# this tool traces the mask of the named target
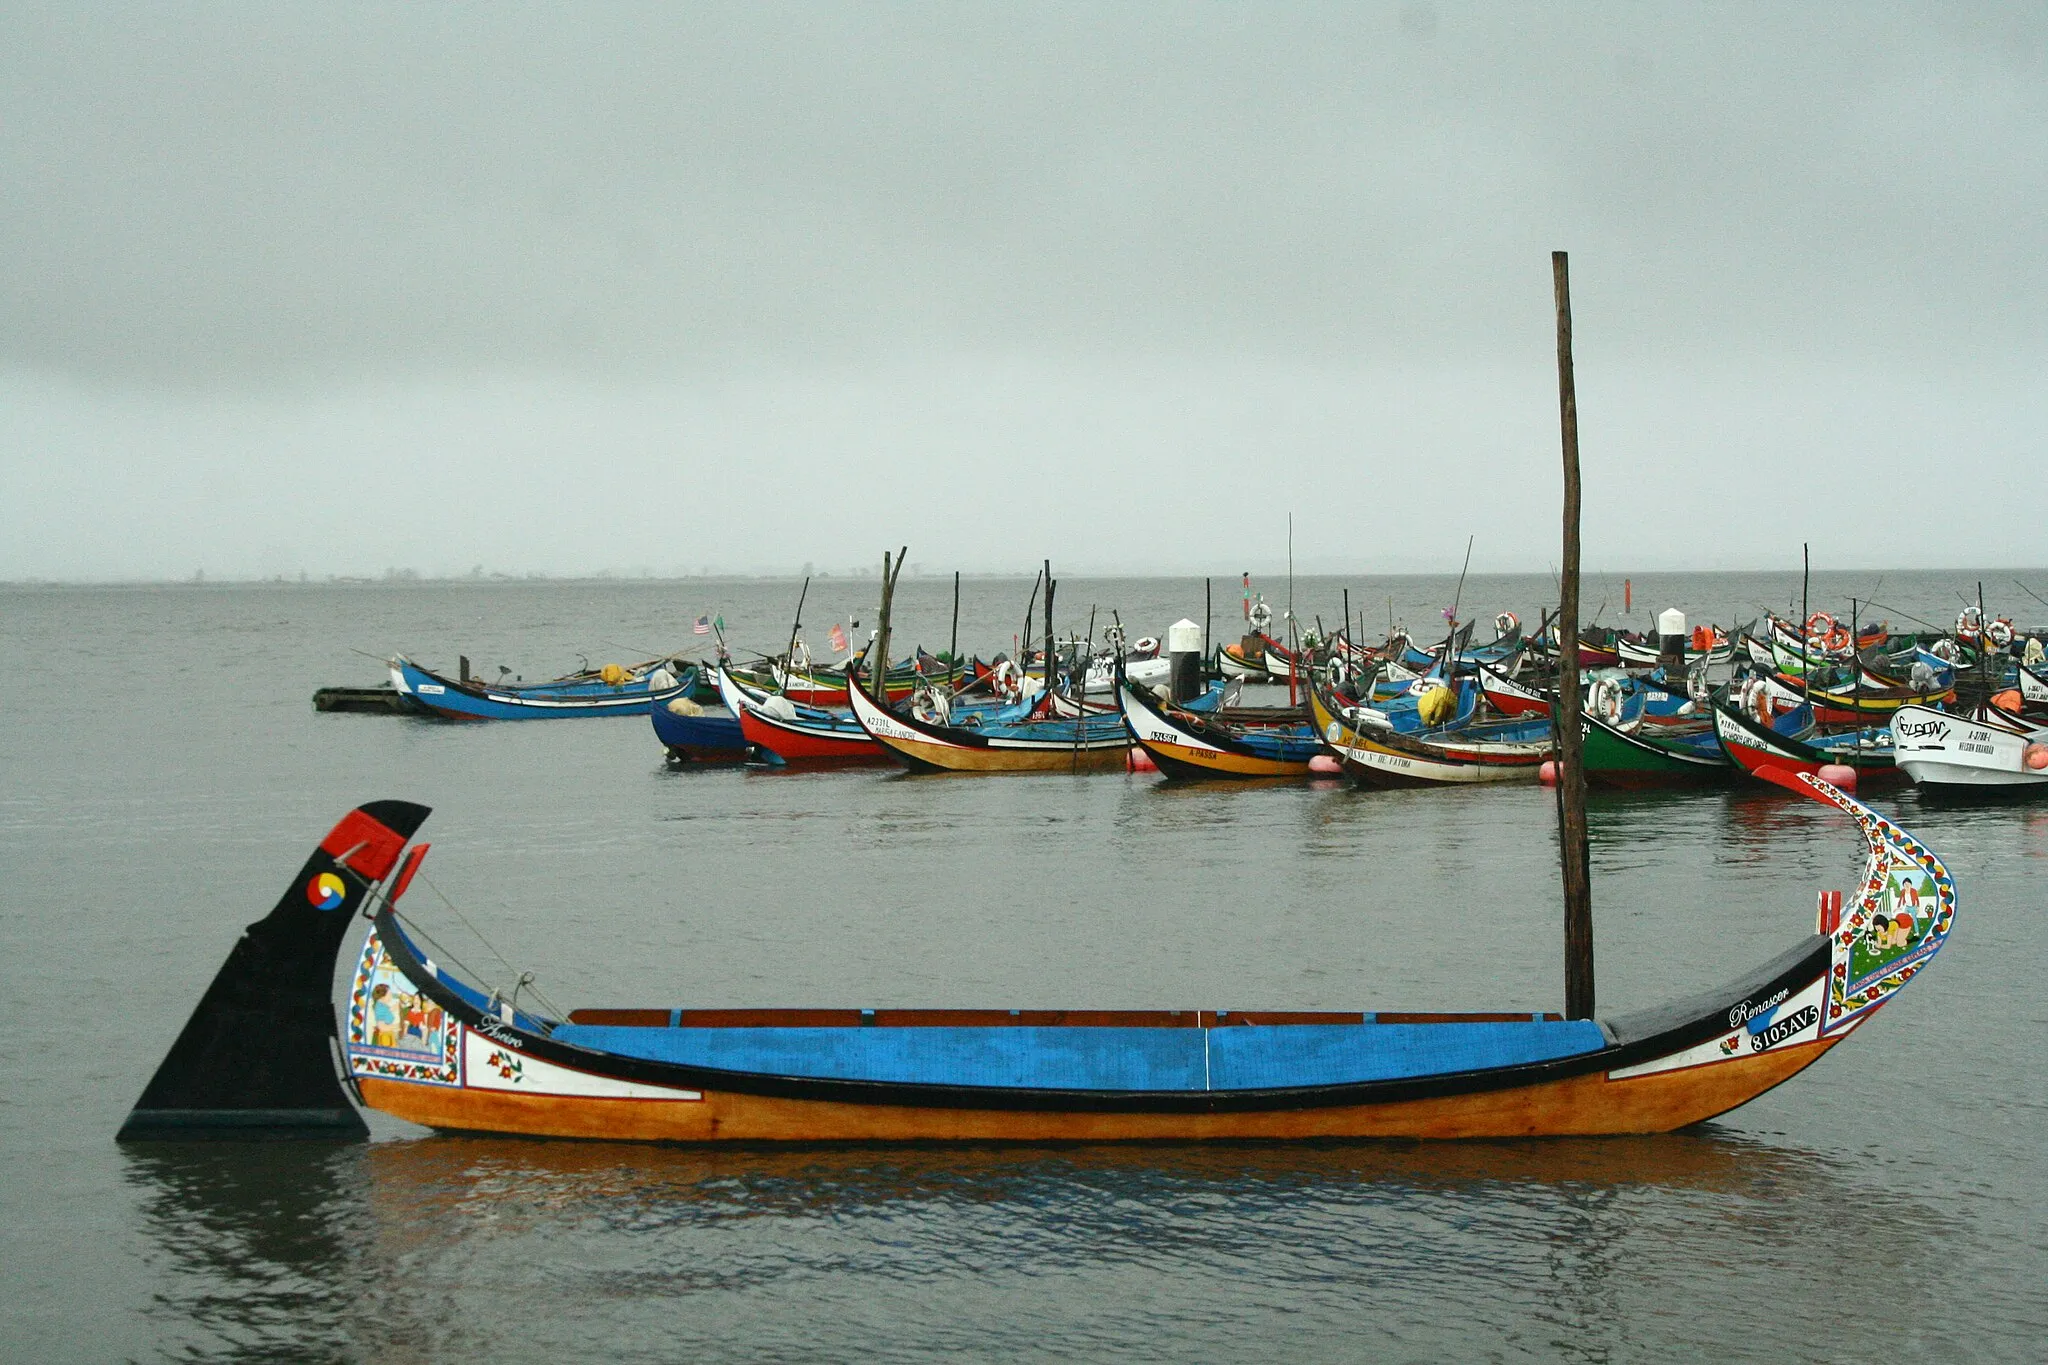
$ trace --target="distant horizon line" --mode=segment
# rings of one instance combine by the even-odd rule
[[[801,570],[716,571],[686,574],[602,570],[582,573],[502,572],[431,574],[397,568],[380,575],[309,573],[219,576],[74,578],[34,576],[0,579],[0,588],[355,587],[402,587],[432,585],[491,586],[546,584],[656,584],[726,582],[801,582],[806,578],[846,582],[879,582],[879,570],[814,571],[808,575]],[[1179,580],[1199,578],[1235,583],[1245,574],[1268,583],[1289,577],[1285,569],[1257,568],[1228,573],[1123,569],[1085,566],[1055,574],[1092,579]],[[1798,575],[1800,567],[1649,567],[1618,569],[1588,568],[1581,577],[1607,579],[1672,575],[1703,576]],[[1902,566],[1852,565],[1815,568],[1814,574],[1907,573],[1918,575],[2001,573],[2048,573],[2048,565],[1998,565]],[[1451,570],[1297,567],[1293,578],[1454,579],[1462,575]],[[1014,570],[959,569],[962,580],[1023,580],[1036,575]],[[1471,578],[1555,577],[1555,569],[1471,570]],[[947,581],[954,570],[933,573],[910,572],[905,577],[920,581]]]

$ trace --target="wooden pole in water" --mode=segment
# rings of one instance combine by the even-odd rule
[[[1589,856],[1579,670],[1580,475],[1567,252],[1552,252],[1564,492],[1559,622],[1561,654],[1554,722],[1559,756],[1557,791],[1565,914],[1565,1014],[1572,1019],[1591,1019],[1595,1004]]]
[[[869,665],[872,676],[873,696],[879,706],[887,707],[887,685],[891,655],[891,621],[894,589],[907,555],[906,545],[897,552],[892,572],[890,555],[885,550],[879,622],[874,651],[870,656]],[[874,658],[878,653],[880,662],[877,666]]]

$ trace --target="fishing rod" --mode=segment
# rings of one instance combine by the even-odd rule
[[[1926,627],[1931,630],[1945,633],[1948,628],[1944,625],[1926,621],[1900,609],[1865,598],[1864,604],[1885,612],[1897,615],[1909,621]]]
[[[2026,588],[2024,584],[2015,579],[2014,585],[2038,602],[2048,606],[2048,599],[2044,599],[2030,589]]]

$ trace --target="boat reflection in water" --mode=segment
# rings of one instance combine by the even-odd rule
[[[270,1359],[289,1353],[409,1360],[457,1351],[503,1359],[586,1358],[598,1329],[612,1358],[672,1358],[680,1330],[702,1357],[848,1354],[881,1331],[912,1351],[961,1333],[998,1354],[1043,1352],[1049,1326],[1068,1351],[1130,1345],[1126,1325],[1091,1321],[1092,1297],[1156,1303],[1158,1347],[1208,1352],[1274,1328],[1204,1322],[1209,1301],[1266,1304],[1294,1340],[1340,1346],[1360,1322],[1441,1324],[1410,1348],[1484,1346],[1505,1316],[1540,1319],[1578,1349],[1631,1345],[1655,1356],[1686,1346],[1687,1320],[1633,1300],[1648,1287],[1678,1298],[1792,1281],[1849,1245],[1884,1245],[1887,1273],[1920,1284],[1937,1277],[1943,1220],[1922,1202],[1869,1192],[1846,1160],[1706,1129],[1657,1137],[1439,1144],[711,1149],[440,1136],[351,1147],[136,1145],[126,1154],[161,1270],[156,1299],[198,1355]],[[1857,1337],[1911,1326],[1911,1299],[1876,1296],[1860,1308]],[[1801,1331],[1832,1331],[1824,1316],[1780,1327],[1794,1359]]]

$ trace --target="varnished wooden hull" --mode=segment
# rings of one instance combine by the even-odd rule
[[[1603,1073],[1474,1094],[1336,1107],[1212,1113],[1126,1113],[943,1109],[808,1100],[702,1091],[700,1100],[597,1099],[461,1090],[367,1078],[358,1081],[367,1104],[397,1117],[437,1129],[569,1138],[674,1142],[887,1142],[920,1141],[1078,1142],[1291,1140],[1393,1138],[1465,1139],[1667,1132],[1704,1121],[1740,1106],[1814,1063],[1839,1037],[1699,1067],[1616,1080]]]
[[[1100,737],[1085,734],[1078,742],[1052,740],[1040,741],[991,737],[965,727],[933,725],[883,710],[862,693],[849,694],[855,717],[878,745],[915,770],[982,773],[1075,772],[1121,771],[1127,767],[1130,739],[1121,726]],[[1084,719],[1068,723],[1080,728],[1091,723]]]
[[[1311,754],[1298,759],[1260,755],[1232,737],[1193,719],[1182,721],[1166,713],[1127,686],[1121,686],[1118,695],[1126,726],[1134,742],[1145,751],[1167,777],[1185,780],[1275,780],[1312,777]]]

